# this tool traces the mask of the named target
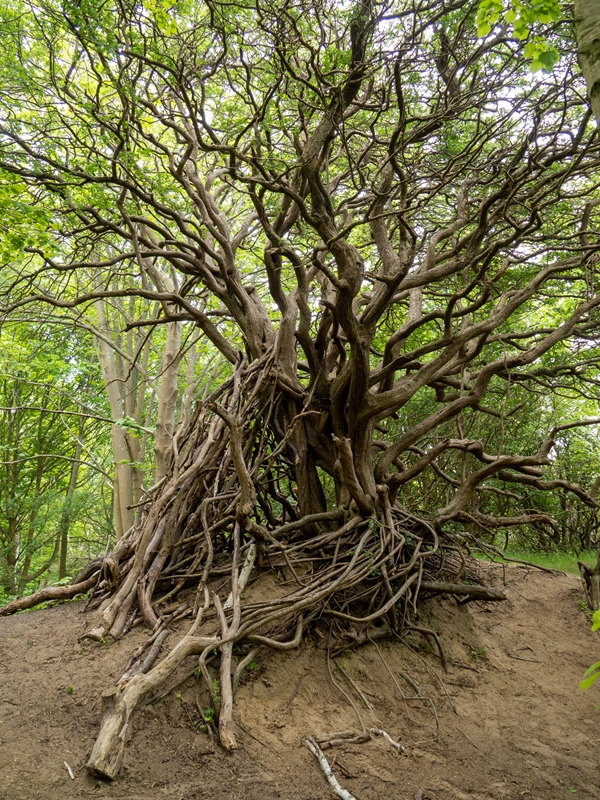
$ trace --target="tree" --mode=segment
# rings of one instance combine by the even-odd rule
[[[574,12],[577,40],[578,59],[586,81],[588,94],[593,112],[597,120],[600,120],[600,76],[598,72],[598,56],[600,25],[600,10],[597,3],[576,0],[574,7]]]
[[[560,57],[559,51],[542,34],[541,29],[547,28],[548,23],[556,23],[565,18],[570,22],[557,0],[544,0],[535,3],[530,0],[512,0],[506,5],[498,0],[480,0],[477,14],[478,34],[486,37],[498,24],[509,30],[519,39],[528,40],[525,52],[532,59],[531,66],[534,71],[541,69],[551,71]],[[573,19],[577,43],[578,61],[586,81],[588,95],[591,107],[596,119],[600,121],[600,70],[598,66],[600,53],[600,6],[592,0],[575,0],[573,7]]]
[[[5,324],[0,336],[2,348],[0,360],[0,571],[3,596],[22,596],[28,584],[48,577],[58,559],[58,579],[66,578],[69,533],[74,524],[81,521],[81,503],[84,499],[97,520],[102,518],[95,495],[99,494],[97,480],[102,474],[100,441],[105,424],[97,410],[75,398],[79,393],[92,395],[94,373],[89,368],[90,351],[72,333],[58,332],[43,325],[22,321],[14,324]],[[91,446],[97,457],[91,461],[87,453]]]
[[[43,244],[25,244],[32,260],[16,262],[3,276],[4,316],[41,305],[83,311],[117,298],[139,297],[161,305],[153,324],[165,324],[175,345],[179,323],[192,323],[230,365],[228,376],[195,408],[162,457],[165,479],[146,496],[139,519],[103,562],[91,566],[70,589],[71,596],[91,587],[98,618],[88,637],[122,636],[140,616],[157,640],[171,620],[192,617],[190,630],[161,662],[142,674],[134,662],[111,700],[88,769],[113,778],[123,758],[122,732],[138,701],[193,655],[216,703],[212,670],[218,668],[221,743],[233,749],[232,702],[239,676],[260,647],[295,648],[309,628],[325,624],[331,648],[346,647],[410,628],[417,597],[446,592],[467,598],[502,599],[501,591],[466,583],[462,553],[477,541],[476,532],[551,521],[548,514],[529,509],[512,487],[562,488],[598,508],[588,486],[544,477],[563,432],[598,419],[552,420],[524,443],[507,435],[515,419],[512,397],[535,397],[544,409],[566,385],[592,394],[598,375],[597,217],[600,150],[577,76],[568,64],[532,76],[523,46],[503,30],[477,40],[472,6],[462,3],[402,4],[268,3],[95,4],[32,3],[7,12],[4,72],[10,85],[0,113],[0,163],[6,182],[46,211],[38,225]],[[287,578],[275,598],[257,588],[242,596],[250,576],[276,570]],[[505,501],[501,515],[485,513],[485,496],[493,491]],[[437,477],[425,499],[416,488],[432,473]],[[231,575],[225,595],[218,597],[214,578]]]

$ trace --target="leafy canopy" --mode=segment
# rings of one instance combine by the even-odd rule
[[[533,1],[511,0],[508,5],[500,0],[480,0],[476,20],[478,35],[483,38],[488,36],[497,25],[509,30],[518,40],[528,40],[524,51],[527,58],[531,59],[531,69],[535,72],[542,70],[550,73],[560,58],[560,52],[546,37],[541,31],[551,23],[557,22],[561,15],[560,5],[557,0],[541,0]]]

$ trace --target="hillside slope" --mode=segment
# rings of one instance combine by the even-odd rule
[[[580,606],[578,581],[572,576],[554,576],[513,567],[504,574],[509,601],[492,606],[430,601],[422,611],[422,625],[439,630],[450,664],[446,675],[423,637],[412,634],[409,643],[372,644],[327,662],[323,641],[316,640],[298,651],[273,655],[249,674],[240,690],[237,715],[240,748],[232,754],[211,747],[208,736],[197,730],[199,719],[195,699],[200,687],[193,677],[168,696],[134,714],[121,778],[110,785],[87,776],[84,766],[99,726],[101,692],[118,680],[135,645],[147,635],[138,629],[112,647],[77,642],[88,621],[79,602],[0,619],[0,800],[111,798],[118,800],[200,800],[204,798],[318,800],[334,796],[311,753],[301,744],[303,737],[328,731],[361,730],[357,715],[331,678],[351,697],[366,727],[382,728],[406,747],[401,756],[379,736],[365,743],[336,747],[325,752],[340,782],[360,800],[384,798],[410,800],[558,800],[575,796],[600,798],[600,691],[579,692],[578,682],[587,666],[600,658],[600,636],[592,633]],[[406,699],[416,692],[401,674],[411,677],[425,696],[433,699],[439,718],[439,739],[430,701]],[[363,704],[352,683],[360,688],[373,710]],[[66,760],[76,777],[72,781],[63,765]],[[503,583],[502,570],[496,571],[496,582]]]

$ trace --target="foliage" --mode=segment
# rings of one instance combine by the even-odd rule
[[[580,683],[580,688],[583,690],[590,688],[600,676],[600,662],[597,662],[590,667],[584,674],[584,678]],[[594,612],[592,619],[592,631],[600,630],[600,609]]]
[[[554,547],[550,550],[551,544],[545,552],[523,549],[517,549],[510,546],[504,551],[509,558],[530,562],[539,566],[572,574],[579,575],[578,560],[591,566],[596,563],[597,557],[596,552],[592,550],[575,552]],[[476,554],[486,560],[489,559],[489,554]],[[496,560],[501,561],[499,555]]]
[[[531,70],[535,72],[542,70],[550,73],[560,58],[559,50],[544,37],[537,32],[540,26],[546,26],[559,20],[561,15],[560,3],[556,0],[511,0],[507,5],[499,0],[480,0],[476,19],[478,36],[485,37],[492,32],[493,28],[502,23],[504,28],[510,28],[514,36],[520,40],[527,40],[524,51],[526,57],[531,59]]]
[[[70,561],[73,567],[86,561],[95,549],[96,532],[89,528],[91,519],[102,517],[100,484],[103,432],[100,412],[78,397],[90,393],[91,384],[97,376],[89,361],[89,349],[70,332],[57,331],[46,325],[25,321],[15,325],[5,325],[1,335],[0,366],[0,566],[2,592],[8,597],[24,593],[28,584],[39,579],[56,580],[56,562],[59,552],[61,528],[67,512],[72,535]],[[75,495],[67,497],[70,467],[73,462],[77,439],[82,436],[95,453],[91,460],[85,456]]]

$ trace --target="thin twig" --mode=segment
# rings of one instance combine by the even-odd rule
[[[457,728],[463,735],[475,748],[479,750],[480,749],[478,745],[460,728]]]

